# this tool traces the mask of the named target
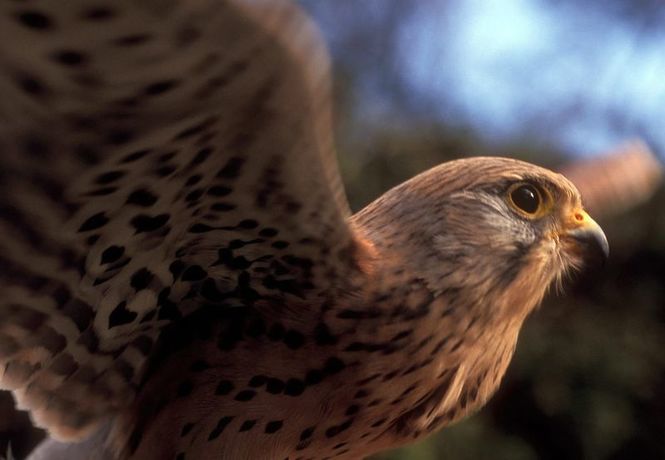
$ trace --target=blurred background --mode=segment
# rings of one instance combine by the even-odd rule
[[[655,0],[504,0],[497,2],[474,0],[334,0],[300,0],[321,28],[333,55],[338,153],[349,197],[354,212],[392,186],[442,161],[469,155],[501,155],[523,159],[554,168],[590,160],[590,167],[575,170],[581,187],[594,190],[594,206],[611,244],[611,261],[604,271],[584,274],[571,281],[563,295],[552,294],[524,327],[515,357],[498,394],[480,413],[410,448],[378,456],[376,460],[551,459],[665,459],[665,193],[660,187],[648,201],[658,163],[640,163],[644,174],[636,176],[634,166],[612,166],[612,180],[603,182],[597,174],[607,155],[628,139],[643,138],[658,157],[665,149],[665,4]],[[10,438],[19,460],[43,434],[29,427],[25,413],[0,417],[0,454]],[[12,403],[7,394],[0,393],[0,414],[9,414]]]

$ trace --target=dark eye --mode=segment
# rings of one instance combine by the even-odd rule
[[[529,214],[534,214],[539,210],[541,203],[541,195],[537,188],[529,184],[522,184],[514,188],[510,193],[510,197],[514,205],[521,210]]]

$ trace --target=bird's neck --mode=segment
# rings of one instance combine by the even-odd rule
[[[362,296],[349,299],[336,308],[327,312],[322,321],[335,339],[336,355],[349,371],[338,387],[330,387],[326,399],[344,401],[340,407],[359,407],[354,422],[373,434],[371,440],[377,448],[409,442],[463,417],[482,405],[495,392],[513,353],[521,321],[500,321],[484,313],[484,306],[472,303],[467,311],[461,308],[467,299],[463,290],[434,293],[423,279],[405,279],[396,265],[376,263],[369,273],[371,287]],[[381,427],[371,427],[379,422]]]
[[[519,298],[507,297],[508,290],[496,286],[469,283],[471,273],[448,276],[445,283],[438,283],[446,265],[415,249],[384,241],[379,233],[358,231],[360,264],[366,278],[365,291],[339,304],[337,308],[326,313],[324,321],[339,340],[337,347],[344,362],[354,364],[354,383],[362,395],[362,388],[371,388],[371,395],[364,401],[367,417],[376,420],[389,419],[377,442],[401,443],[409,441],[461,418],[482,405],[496,390],[513,354],[519,330],[526,316],[540,300],[543,290],[521,290]],[[512,281],[520,285],[522,274],[517,273]],[[486,267],[459,267],[479,271]]]

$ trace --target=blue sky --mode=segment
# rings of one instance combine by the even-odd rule
[[[573,154],[591,154],[605,150],[628,138],[645,137],[659,153],[665,146],[665,130],[660,126],[665,118],[665,27],[652,27],[665,22],[659,19],[664,7],[643,11],[628,18],[602,3],[532,0],[504,0],[493,2],[477,0],[431,0],[411,3],[395,27],[395,38],[388,51],[414,99],[424,101],[430,115],[443,121],[461,121],[471,124],[487,138],[500,141],[522,136],[544,139]],[[342,2],[345,6],[322,8],[314,2],[314,12],[331,42],[335,58],[344,61],[344,35],[354,33],[353,27],[371,27],[382,24],[380,17],[387,2],[366,0],[360,9],[358,3]],[[373,76],[370,70],[364,70],[365,108],[373,112],[399,110],[377,82],[382,76]]]

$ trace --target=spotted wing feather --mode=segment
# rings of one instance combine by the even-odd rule
[[[77,438],[90,431],[103,416],[130,403],[141,380],[142,370],[164,327],[201,308],[248,307],[267,299],[321,301],[351,265],[352,237],[345,220],[349,214],[338,174],[331,140],[327,55],[313,27],[293,5],[284,1],[116,1],[100,7],[83,0],[60,2],[4,2],[0,8],[0,367],[0,385],[13,390],[21,405],[31,410],[36,421],[60,438]]]

